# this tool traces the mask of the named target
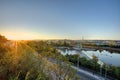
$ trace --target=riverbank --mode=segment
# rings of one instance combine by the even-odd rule
[[[72,63],[75,65],[73,66],[78,66],[78,64],[80,68],[80,66],[85,69],[84,72],[87,68],[87,71],[89,71],[96,74],[100,74],[99,73],[103,75],[101,76],[105,76],[107,73],[107,78],[109,78],[111,80],[119,80],[120,78],[120,74],[119,73],[120,67],[119,66],[117,67],[111,65],[107,65],[105,64],[101,67],[97,62],[95,59],[89,60],[85,59],[87,58],[79,57],[79,61],[78,60],[78,55],[74,54],[75,55],[66,55],[67,59]],[[79,62],[79,64],[77,63]]]
[[[98,50],[103,51],[101,50],[106,50],[112,53],[114,52],[119,53],[120,53],[120,49],[116,48],[107,47],[103,47],[91,46],[83,46],[83,48],[91,49]]]

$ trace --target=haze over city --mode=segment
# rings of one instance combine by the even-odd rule
[[[35,1],[31,0],[30,1],[20,0],[10,0],[12,1],[6,0],[1,0],[0,3],[0,34],[1,34],[7,37],[9,39],[16,40],[37,39],[80,39],[83,37],[86,39],[91,39],[110,40],[120,40],[120,0],[72,0],[46,0],[39,0]]]

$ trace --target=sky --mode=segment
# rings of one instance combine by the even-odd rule
[[[30,39],[72,39],[76,40],[80,39],[84,36],[84,39],[88,39],[111,40],[120,40],[120,0],[0,0],[0,34],[5,36],[9,39],[17,39],[15,40],[23,39],[21,40]]]

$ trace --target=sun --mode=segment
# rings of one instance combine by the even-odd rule
[[[5,32],[1,35],[4,35],[7,39],[12,40],[30,40],[34,38],[36,38],[32,35],[24,32]]]
[[[55,39],[60,39],[60,37],[51,35],[49,34],[44,33],[32,32],[24,30],[4,30],[6,31],[1,31],[1,33],[0,34],[5,36],[8,40],[42,40]]]
[[[11,40],[28,40],[33,39],[28,36],[15,34],[16,35],[5,35],[6,37],[7,38]]]

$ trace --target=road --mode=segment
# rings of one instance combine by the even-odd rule
[[[96,74],[94,73],[93,75],[93,72],[88,71],[81,68],[78,69],[78,68],[74,66],[70,66],[73,68],[77,70],[77,74],[80,76],[81,80],[104,80],[106,79],[98,74]],[[105,80],[110,80],[108,79],[107,79]]]
[[[70,66],[74,69],[77,70],[77,75],[81,77],[79,78],[82,80],[104,80],[106,79],[98,74],[96,74],[95,75],[95,72],[93,76],[93,72],[86,70],[82,68],[77,69],[79,68],[76,67],[74,66]],[[48,60],[53,63],[56,63],[57,64],[56,60],[49,58]],[[108,78],[107,80],[109,80]]]

